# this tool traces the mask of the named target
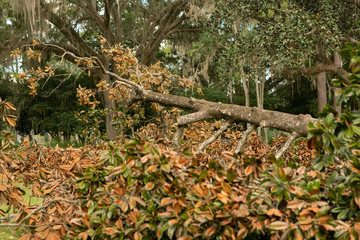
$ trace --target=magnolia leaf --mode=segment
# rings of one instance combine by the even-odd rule
[[[217,197],[222,203],[226,204],[230,201],[229,197],[224,194],[220,193],[219,194],[218,192]]]
[[[6,121],[11,125],[9,126],[15,127],[16,125],[16,123],[14,119],[16,119],[14,117],[10,116],[5,116]]]
[[[0,184],[0,191],[5,191],[9,188],[5,185],[3,184]]]
[[[61,238],[55,233],[57,232],[49,232],[49,233],[46,238],[46,240],[61,240]]]
[[[142,234],[140,232],[136,232],[134,235],[134,239],[137,240],[142,240]]]
[[[110,228],[106,228],[102,230],[102,233],[109,235],[113,235],[117,233],[118,232],[120,232],[118,230],[112,227],[108,227]]]
[[[288,228],[289,227],[289,223],[281,221],[274,221],[276,222],[272,222],[268,227],[269,229],[276,230],[284,230]]]
[[[149,167],[148,168],[146,171],[146,172],[150,172],[154,171],[157,167],[157,165],[152,165]]]
[[[148,190],[152,190],[154,188],[155,184],[153,182],[149,182],[145,185],[145,189]]]
[[[195,184],[192,188],[192,190],[197,196],[202,197],[203,197],[204,193],[203,189],[202,188],[198,183],[196,186]]]
[[[216,225],[214,225],[210,226],[210,227],[206,229],[204,233],[205,237],[209,238],[213,235],[215,234],[217,228]]]
[[[282,217],[282,214],[280,210],[276,209],[272,208],[274,209],[269,209],[266,214],[269,216],[275,216]]]
[[[178,219],[172,219],[168,221],[168,225],[171,226],[177,223],[178,223]]]
[[[32,236],[32,234],[30,233],[28,233],[24,235],[19,238],[18,240],[30,240]]]

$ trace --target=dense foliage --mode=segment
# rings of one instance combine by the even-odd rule
[[[318,1],[246,1],[220,0],[209,3],[177,1],[149,1],[113,2],[121,11],[110,10],[108,1],[72,1],[66,12],[54,13],[57,2],[38,1],[36,7],[24,9],[25,17],[39,8],[51,25],[50,33],[45,42],[34,40],[30,47],[11,51],[13,57],[25,57],[37,67],[22,73],[13,70],[13,80],[1,83],[1,94],[11,97],[11,88],[28,93],[14,83],[28,84],[32,98],[18,94],[19,106],[18,130],[26,134],[32,130],[59,136],[60,132],[68,138],[76,132],[86,145],[79,148],[63,148],[38,145],[26,139],[17,144],[12,134],[5,130],[0,132],[0,227],[16,227],[21,233],[20,240],[97,239],[312,239],[360,239],[360,113],[359,109],[360,87],[360,44],[347,43],[341,52],[347,72],[335,63],[336,50],[343,38],[350,38],[354,30],[357,8],[346,8],[356,3],[325,0]],[[287,81],[286,72],[290,68],[320,69],[316,74],[323,72],[324,65],[332,67],[327,76],[340,75],[332,81],[341,112],[326,104],[317,120],[310,118],[308,139],[300,139],[279,159],[274,156],[287,140],[285,134],[271,130],[273,134],[269,143],[254,132],[246,139],[245,124],[234,121],[219,108],[216,113],[222,117],[205,117],[215,108],[201,109],[203,100],[174,96],[162,107],[157,100],[173,93],[196,97],[203,95],[210,100],[255,105],[259,108],[273,108],[296,113],[314,111],[314,93],[306,89],[313,79],[303,76],[295,81]],[[16,124],[15,108],[9,101],[0,98],[0,128],[13,130]],[[191,51],[180,53],[179,43],[190,39],[174,39],[175,33],[195,30],[195,26],[203,29],[200,38],[193,42]],[[177,72],[190,70],[191,80],[168,72],[164,64]],[[199,149],[200,145],[224,127],[229,126],[205,148]],[[235,155],[236,142],[245,135],[246,148]],[[58,35],[64,37],[58,45],[45,43]],[[12,22],[17,30],[21,30],[15,18],[0,17]],[[201,21],[191,23],[187,17],[200,15]],[[156,53],[158,58],[165,59],[166,63],[154,62]],[[188,113],[173,106],[195,110]],[[45,52],[50,49],[57,57],[51,57]],[[265,128],[267,123],[259,120],[260,128]],[[99,31],[106,35],[95,40]],[[193,83],[194,78],[198,80],[201,88]],[[157,15],[158,9],[169,10]],[[192,12],[196,7],[205,12]],[[247,125],[248,131],[258,126]],[[244,91],[244,96],[232,95]],[[298,136],[295,130],[289,138]],[[184,134],[175,141],[168,140]],[[123,46],[136,47],[136,51]],[[14,12],[9,8],[5,15]],[[64,25],[63,19],[71,19]],[[190,108],[189,103],[199,108]],[[256,108],[241,108],[250,111]],[[9,5],[6,0],[1,6]],[[83,106],[75,105],[78,100]]]

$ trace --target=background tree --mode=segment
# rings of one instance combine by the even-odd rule
[[[110,46],[117,44],[122,44],[136,49],[138,57],[142,63],[147,65],[154,63],[156,55],[162,41],[180,32],[193,31],[191,27],[185,23],[187,18],[185,13],[189,5],[189,1],[178,0],[174,1],[150,1],[124,0],[84,1],[72,1],[68,2],[60,1],[28,1],[24,2],[13,0],[12,3],[15,9],[23,13],[33,37],[41,39],[54,45],[38,45],[36,50],[50,52],[59,54],[59,46],[67,50],[66,59],[75,64],[73,55],[84,57],[97,56],[108,71],[117,72],[116,65],[102,56],[98,45],[94,44],[94,36],[101,35],[106,39]],[[109,138],[114,139],[118,133],[111,123],[112,111],[117,106],[109,100],[109,93],[104,90],[102,100],[104,107],[108,109],[108,113],[106,117],[106,131]],[[99,70],[92,68],[91,76],[97,84],[104,78],[110,84],[112,79],[107,75],[103,75]],[[39,34],[46,30],[49,34]]]
[[[262,79],[267,79],[264,84],[270,88],[265,89],[269,92],[262,95],[266,98],[267,94],[283,96],[284,88],[292,94],[282,101],[291,103],[301,88],[308,88],[315,85],[317,90],[318,112],[327,102],[328,96],[334,98],[333,87],[327,91],[326,86],[330,84],[328,80],[338,73],[346,79],[346,71],[342,68],[336,53],[345,41],[355,41],[359,33],[353,23],[357,22],[359,9],[357,5],[342,1],[236,1],[227,0],[214,2],[207,8],[210,13],[202,16],[204,29],[201,41],[195,44],[190,55],[193,61],[197,61],[198,70],[193,71],[207,80],[209,75],[215,73],[218,77],[212,76],[212,80],[224,86],[231,86],[233,76],[249,76],[255,83]],[[260,84],[256,96],[258,106],[261,106],[262,96]],[[233,91],[227,91],[227,95],[231,98]],[[311,104],[311,98],[309,102],[304,102],[304,106]],[[245,84],[244,94],[248,91]],[[290,107],[284,111],[291,112]],[[200,57],[193,57],[195,53]]]

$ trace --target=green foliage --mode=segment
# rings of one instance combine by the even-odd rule
[[[38,95],[30,97],[27,85],[18,84],[20,94],[15,97],[16,105],[20,106],[19,109],[19,121],[16,129],[23,134],[28,134],[33,129],[35,134],[42,134],[46,132],[50,134],[54,138],[60,138],[59,133],[63,135],[65,139],[69,141],[71,135],[79,134],[81,126],[81,124],[75,116],[75,112],[83,111],[87,111],[87,107],[79,105],[76,95],[76,88],[79,84],[89,86],[90,78],[83,74],[75,74],[67,76],[68,72],[64,70],[59,69],[55,71],[55,76],[41,80],[42,88],[38,90]],[[63,79],[67,77],[70,79]]]
[[[265,163],[258,157],[240,157],[237,163],[223,169],[218,159],[205,160],[198,156],[191,156],[186,148],[182,154],[170,151],[136,138],[123,145],[109,143],[98,164],[87,168],[85,172],[79,173],[76,188],[82,203],[82,222],[73,227],[78,239],[88,236],[96,238],[171,239],[175,238],[188,239],[246,238],[278,238],[282,236],[287,239],[347,239],[358,236],[360,229],[360,191],[359,130],[360,118],[358,110],[348,103],[358,98],[356,91],[359,85],[359,79],[354,72],[349,78],[350,83],[343,79],[333,81],[341,88],[340,94],[347,93],[343,98],[344,112],[340,115],[330,106],[325,106],[318,122],[310,124],[309,136],[317,139],[318,158],[314,160],[312,168],[301,166],[297,163],[299,156],[294,156],[293,161],[286,162],[282,159],[277,160],[271,155]],[[226,153],[227,157],[233,160],[238,157]],[[356,92],[348,94],[349,88]]]
[[[77,126],[76,131],[84,142],[92,144],[94,144],[100,141],[102,141],[106,139],[105,132],[105,126],[104,119],[107,113],[106,109],[94,108],[90,108],[87,110],[82,110],[79,112],[75,112],[75,118],[80,124]]]

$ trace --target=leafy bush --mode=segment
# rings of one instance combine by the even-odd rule
[[[352,59],[350,65],[352,72],[348,79],[338,79],[333,81],[337,87],[341,87],[339,104],[343,104],[343,113],[338,113],[330,106],[325,107],[318,122],[310,124],[309,137],[309,145],[317,149],[318,157],[313,160],[312,167],[301,166],[297,162],[299,156],[294,156],[292,161],[276,160],[270,155],[265,163],[261,157],[234,156],[228,153],[224,153],[232,165],[225,167],[216,159],[206,160],[200,155],[191,156],[174,152],[161,145],[156,148],[140,139],[136,139],[120,147],[111,145],[109,151],[103,152],[101,163],[86,170],[77,181],[76,189],[82,202],[82,214],[79,218],[74,233],[79,239],[90,236],[96,239],[128,238],[135,239],[218,239],[235,239],[264,237],[274,239],[355,239],[360,237],[360,163],[358,159],[360,146],[360,113],[354,106],[358,101],[360,93],[360,75],[356,74],[360,71],[359,48],[347,44],[347,49],[342,51],[343,55],[350,55]]]

